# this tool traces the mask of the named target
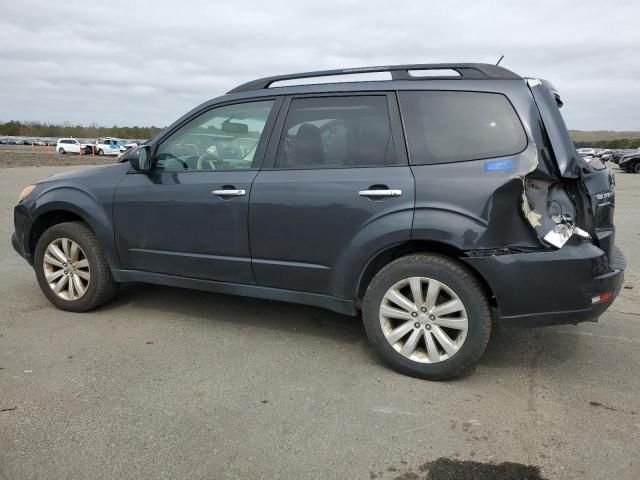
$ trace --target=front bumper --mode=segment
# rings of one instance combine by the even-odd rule
[[[11,237],[11,242],[14,249],[18,254],[24,258],[25,254],[22,245],[19,243],[18,238],[15,232],[14,232]]]
[[[616,247],[611,259],[598,247],[588,242],[574,242],[554,251],[524,253],[483,257],[463,258],[482,275],[494,293],[497,304],[498,328],[525,328],[590,321],[595,321],[614,301],[622,286],[626,261],[621,251]],[[593,303],[593,297],[610,292],[611,296],[605,301]]]
[[[14,209],[14,224],[15,230],[11,237],[11,243],[16,252],[21,256],[31,265],[33,264],[32,256],[29,250],[29,234],[32,224],[31,220],[30,220],[27,207],[23,204],[18,204]]]

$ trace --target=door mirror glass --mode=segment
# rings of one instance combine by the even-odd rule
[[[129,160],[132,168],[139,172],[148,172],[150,169],[150,147],[144,145],[137,148],[133,149],[129,155]]]

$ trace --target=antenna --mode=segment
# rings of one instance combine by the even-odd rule
[[[498,66],[503,59],[504,57],[504,55],[502,55],[498,61],[497,60],[496,66]]]

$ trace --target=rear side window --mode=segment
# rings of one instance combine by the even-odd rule
[[[351,97],[328,97],[293,99],[290,105],[281,138],[276,159],[275,168],[285,169],[381,166],[395,163],[395,158],[386,96],[355,96]]]
[[[527,139],[521,123],[509,101],[501,94],[476,92],[412,91],[400,93],[400,100],[406,131],[409,151],[412,164],[433,164],[463,161],[511,155],[521,152],[526,146]]]

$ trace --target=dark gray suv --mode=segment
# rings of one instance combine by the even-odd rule
[[[136,281],[308,304],[362,317],[372,346],[390,366],[406,374],[429,379],[453,378],[473,366],[482,355],[493,328],[528,327],[594,320],[610,306],[620,289],[626,260],[614,244],[614,182],[609,170],[592,168],[576,152],[559,111],[562,101],[552,85],[543,80],[525,79],[504,68],[483,63],[391,66],[317,72],[266,78],[250,82],[192,110],[148,143],[125,153],[118,164],[54,176],[24,189],[15,211],[14,248],[33,266],[44,295],[58,308],[78,312],[95,308],[113,298],[118,283]],[[275,86],[316,77],[351,75],[385,71],[389,80]]]

